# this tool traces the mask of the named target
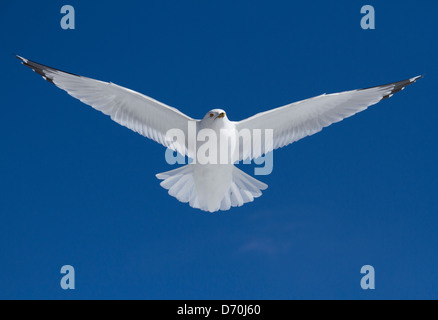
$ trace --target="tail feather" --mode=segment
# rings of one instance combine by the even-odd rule
[[[241,170],[234,166],[233,177],[230,188],[228,192],[222,200],[220,206],[220,210],[228,210],[232,207],[239,207],[246,203],[251,202],[256,198],[260,197],[262,194],[261,190],[265,190],[268,186],[264,183],[250,176]]]
[[[195,200],[196,196],[195,187],[191,167],[187,166],[182,167],[177,169],[162,173],[156,175],[157,178],[163,180],[160,184],[163,188],[167,189],[170,195],[176,198],[180,201],[184,203],[190,202],[196,204]]]
[[[265,190],[268,186],[245,173],[236,167],[233,167],[232,176],[229,187],[225,193],[220,197],[220,201],[214,206],[208,205],[206,199],[200,199],[196,184],[192,165],[186,165],[186,166],[162,173],[156,175],[157,178],[163,180],[160,184],[163,188],[167,189],[169,194],[184,203],[189,203],[190,206],[205,211],[214,212],[220,210],[224,211],[228,210],[232,207],[239,207],[246,203],[251,202],[262,195],[262,190]]]

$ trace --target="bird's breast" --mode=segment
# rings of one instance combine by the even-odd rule
[[[236,128],[232,125],[219,125],[215,126],[201,126],[197,133],[196,149],[197,163],[203,164],[222,165],[233,164],[237,159],[238,142]]]

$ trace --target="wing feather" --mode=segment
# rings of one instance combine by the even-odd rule
[[[290,104],[281,107],[257,114],[251,117],[236,123],[237,130],[247,129],[251,131],[258,129],[262,130],[261,141],[245,141],[254,135],[242,136],[241,140],[242,146],[239,153],[239,160],[258,158],[262,155],[275,149],[288,145],[305,137],[316,133],[320,131],[325,127],[342,120],[364,110],[370,106],[390,97],[395,93],[400,91],[411,84],[423,76],[418,76],[406,80],[374,87],[331,94],[325,94]],[[265,129],[273,129],[273,139],[272,143],[265,143]]]
[[[177,128],[183,131],[187,137],[188,121],[197,121],[184,114],[175,108],[166,105],[145,95],[110,82],[105,82],[77,75],[46,66],[24,58],[17,56],[23,62],[21,63],[30,68],[49,82],[54,84],[75,98],[99,111],[111,117],[112,120],[138,133],[178,152],[184,155],[188,155],[187,148],[187,141],[183,146],[166,138],[166,134],[168,130]]]

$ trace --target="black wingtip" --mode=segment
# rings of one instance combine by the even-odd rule
[[[42,65],[33,61],[29,60],[18,55],[16,55],[17,60],[18,59],[22,61],[20,62],[27,67],[31,68],[32,70],[43,77],[43,79],[53,84],[53,79],[47,75],[45,71],[50,70],[54,70],[54,69],[44,65]]]
[[[21,60],[22,64],[30,68],[35,72],[43,77],[43,79],[51,83],[54,83],[52,78],[55,73],[62,73],[67,74],[78,77],[82,77],[79,75],[75,74],[58,69],[50,67],[22,57],[18,55],[15,55],[17,59]]]
[[[363,89],[359,89],[358,91],[366,90],[376,88],[385,88],[390,89],[391,87],[391,90],[387,95],[383,96],[381,100],[384,100],[391,97],[396,93],[402,90],[407,86],[414,83],[418,80],[424,77],[422,76],[424,75],[418,75],[420,76],[413,77],[406,80],[404,80],[397,82],[367,88]]]
[[[404,90],[405,87],[414,83],[418,80],[424,77],[422,76],[424,75],[421,75],[405,80],[390,84],[394,86],[390,93],[383,97],[382,98],[381,100],[384,100],[391,97],[396,93],[401,91]]]
[[[26,59],[16,54],[15,57],[21,61],[23,63],[28,59]]]

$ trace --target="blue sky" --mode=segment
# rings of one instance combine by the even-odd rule
[[[131,1],[2,1],[0,7],[2,122],[0,129],[0,299],[314,299],[438,299],[438,201],[437,104],[434,95],[437,84],[437,3],[432,1],[335,1]],[[41,79],[14,59],[15,54],[74,73],[116,83],[138,91],[177,108],[195,118],[201,118],[210,108],[224,108],[231,120],[240,120],[261,111],[317,95],[383,84],[422,74],[426,77],[400,93],[359,114],[274,153],[274,170],[270,176],[258,177],[270,187],[254,202],[218,215],[197,211],[167,195],[154,174],[172,169],[164,160],[164,148],[121,126]],[[360,268],[368,263],[376,269],[376,291],[363,291],[360,286]],[[71,264],[76,270],[76,290],[65,291],[59,286],[61,266]],[[360,29],[360,8],[367,3],[375,6],[376,30]],[[62,30],[60,9],[63,4],[73,5],[76,11],[76,30]],[[244,170],[252,174],[252,167],[244,166]]]

